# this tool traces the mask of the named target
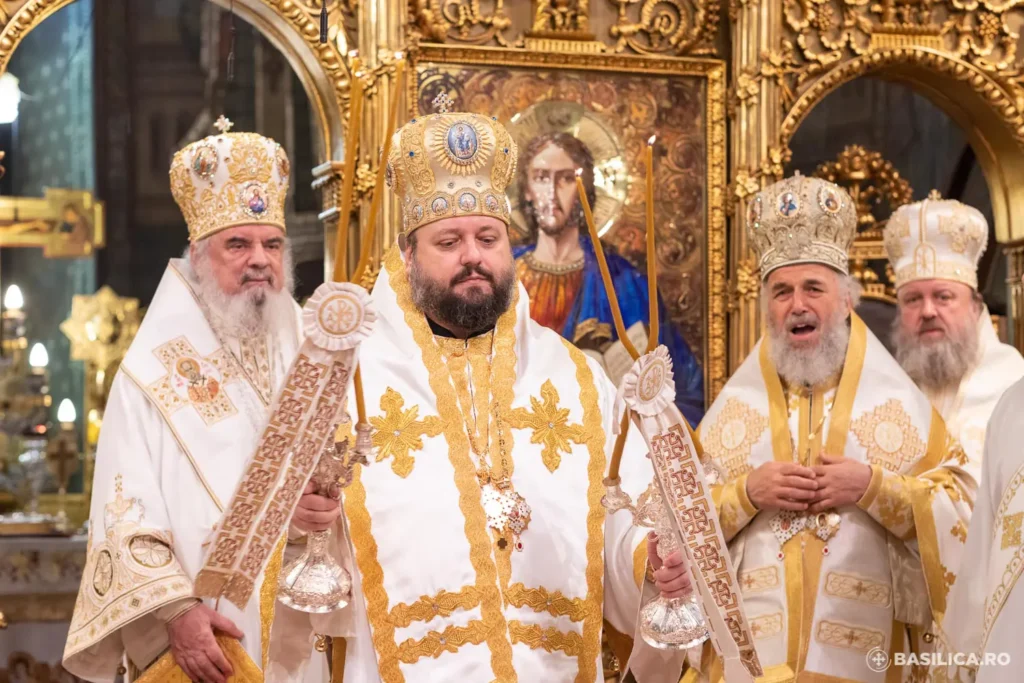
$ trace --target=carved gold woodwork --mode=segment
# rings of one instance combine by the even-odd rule
[[[589,0],[532,0],[532,25],[527,35],[538,37],[555,37],[585,40],[592,40],[595,36],[590,32],[589,21]]]
[[[629,49],[640,54],[685,55],[711,55],[715,53],[714,43],[718,26],[719,6],[718,0],[648,0],[639,4],[634,0],[614,0],[618,6],[618,21],[611,29],[611,36],[618,39],[613,50],[620,52]]]
[[[591,53],[606,52],[669,56],[692,56],[715,55],[720,11],[719,0],[598,0],[607,21],[597,26],[594,0],[532,0],[529,15],[513,14],[513,4],[497,0],[414,0],[412,13],[414,42],[493,46],[534,51]]]
[[[729,106],[733,124],[732,153],[733,225],[730,235],[730,271],[735,276],[750,252],[739,218],[746,215],[746,198],[778,177],[773,157],[779,157],[811,110],[839,86],[858,78],[873,74],[907,83],[937,104],[963,129],[988,182],[997,240],[1024,239],[1024,59],[1017,53],[1018,31],[1024,20],[1024,4],[999,0],[879,0],[875,2],[840,0],[783,0],[769,3],[750,0],[731,0],[729,11],[732,22],[732,85]],[[737,367],[761,334],[757,304],[738,299],[730,315],[730,368]],[[853,271],[880,287],[885,275],[855,259]]]
[[[507,48],[514,43],[522,44],[521,40],[510,41],[506,34],[513,24],[505,11],[503,0],[495,0],[485,3],[480,0],[414,0],[413,17],[417,38],[426,42],[444,43],[449,40],[470,45],[481,45],[494,44]],[[491,6],[489,11],[482,6],[486,4]]]
[[[833,182],[845,188],[854,202],[858,218],[857,234],[849,254],[851,275],[861,283],[865,297],[895,301],[894,276],[883,244],[883,231],[888,217],[899,207],[913,201],[913,191],[908,181],[878,152],[870,151],[859,145],[846,146],[834,162],[827,162],[818,166],[813,175]],[[886,218],[878,219],[875,210]]]

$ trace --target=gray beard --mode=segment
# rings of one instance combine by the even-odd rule
[[[939,391],[958,387],[965,375],[975,364],[979,355],[978,324],[970,325],[961,330],[954,330],[945,338],[940,341],[931,343],[922,343],[916,334],[904,331],[897,316],[894,322],[892,338],[895,346],[895,354],[898,362],[919,387],[933,391]]]
[[[769,354],[780,377],[789,385],[801,385],[805,387],[816,387],[840,372],[845,360],[850,334],[845,315],[840,313],[822,329],[822,333],[817,346],[805,349],[791,346],[783,327],[777,330],[772,324],[768,326],[770,339]]]
[[[283,288],[277,291],[257,289],[232,295],[224,292],[218,283],[207,258],[203,255],[191,262],[193,283],[209,323],[219,338],[243,339],[265,335],[273,331],[294,329],[296,318],[292,291],[294,286],[291,264],[290,253],[286,253],[284,266],[285,282]]]

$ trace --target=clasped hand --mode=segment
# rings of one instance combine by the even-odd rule
[[[821,464],[811,467],[807,467],[791,462],[770,462],[763,464],[748,475],[746,486],[747,496],[757,509],[773,509],[816,513],[832,508],[856,504],[863,496],[871,481],[872,471],[869,465],[842,457],[821,455]]]

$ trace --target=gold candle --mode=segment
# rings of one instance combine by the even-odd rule
[[[656,137],[652,135],[649,139],[645,152],[646,180],[646,244],[649,308],[649,337],[646,352],[650,352],[657,348],[659,340],[659,319],[656,258],[655,249],[654,196],[653,147]]]
[[[336,236],[335,257],[333,279],[338,282],[345,281],[347,270],[346,266],[348,231],[353,201],[354,182],[358,156],[358,147],[363,105],[363,91],[361,62],[354,50],[350,55],[350,107],[349,128],[346,140],[345,159],[343,170],[342,200]]]
[[[576,169],[576,183],[580,200],[597,259],[603,282],[609,301],[617,334],[624,347],[634,360],[639,359],[639,354],[626,334],[616,293],[612,284],[602,245],[596,230],[592,213],[582,180],[582,169]]]

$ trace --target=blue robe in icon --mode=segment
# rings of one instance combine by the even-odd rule
[[[584,256],[583,268],[557,274],[531,269],[524,257],[534,251],[535,243],[514,248],[518,272],[531,298],[531,317],[539,323],[554,329],[571,342],[583,346],[589,341],[615,342],[618,338],[593,246],[588,236],[581,234],[580,243]],[[672,359],[676,390],[676,405],[694,429],[703,417],[705,408],[703,371],[679,329],[671,320],[659,295],[659,342],[667,348]],[[640,320],[649,327],[647,276],[612,249],[605,247],[605,254],[610,274],[618,299],[624,324],[627,329]]]

